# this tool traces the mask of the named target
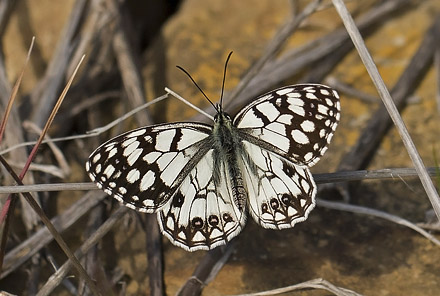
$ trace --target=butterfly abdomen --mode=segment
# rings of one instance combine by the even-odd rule
[[[241,212],[245,211],[247,196],[247,192],[244,186],[244,184],[242,176],[238,169],[235,171],[238,171],[236,175],[234,176],[231,172],[232,180],[232,190],[233,200]]]

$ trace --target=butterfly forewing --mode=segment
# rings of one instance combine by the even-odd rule
[[[118,136],[101,145],[91,155],[86,165],[86,169],[91,179],[108,194],[112,196],[125,205],[142,212],[152,213],[164,205],[179,186],[188,173],[204,155],[208,149],[204,149],[203,141],[209,136],[212,128],[208,125],[193,123],[175,123],[150,126],[137,129]]]
[[[243,137],[257,145],[274,152],[300,165],[313,166],[326,151],[338,123],[340,115],[340,106],[338,94],[332,89],[326,86],[317,84],[304,84],[283,87],[261,96],[241,110],[234,119],[234,123],[242,132]]]

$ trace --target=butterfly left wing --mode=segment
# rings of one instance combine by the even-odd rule
[[[259,97],[240,111],[234,119],[234,124],[240,132],[240,136],[248,141],[258,145],[298,164],[310,167],[315,164],[327,149],[339,121],[340,115],[340,106],[339,97],[336,91],[324,85],[314,84],[299,84],[280,88]]]
[[[212,126],[196,123],[173,123],[171,124],[160,124],[136,129],[117,136],[98,147],[90,156],[86,164],[86,169],[91,179],[97,186],[129,208],[148,213],[154,213],[165,204],[180,185],[184,178],[208,150],[204,143],[212,131]]]
[[[160,228],[164,235],[168,237],[172,243],[189,251],[200,250],[208,250],[220,245],[225,244],[238,234],[244,226],[246,221],[246,214],[233,202],[232,198],[234,194],[230,181],[228,170],[224,168],[226,164],[222,164],[221,168],[222,178],[216,182],[213,176],[213,150],[209,150],[204,156],[188,174],[170,200],[157,214]]]
[[[243,146],[246,152],[242,158],[242,171],[248,193],[250,197],[248,203],[249,211],[256,222],[266,228],[277,229],[292,228],[297,222],[301,222],[307,219],[308,215],[315,205],[316,186],[308,168],[304,166],[298,166],[274,153],[246,141],[243,141]]]

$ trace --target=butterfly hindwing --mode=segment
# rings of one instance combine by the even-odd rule
[[[192,251],[202,249],[207,250],[226,243],[238,234],[244,226],[246,216],[244,211],[240,210],[232,200],[233,192],[229,178],[227,178],[227,170],[222,169],[222,173],[226,174],[226,178],[221,178],[220,183],[216,184],[213,177],[213,151],[209,150],[205,155],[188,174],[169,201],[158,213],[158,219],[161,230],[173,243],[187,250]]]
[[[243,168],[242,170],[249,194],[252,198],[249,199],[249,211],[256,222],[266,228],[278,229],[291,228],[298,222],[306,220],[310,211],[314,208],[315,204],[316,186],[308,168],[304,166],[298,166],[288,160],[281,158],[273,152],[265,150],[244,140],[243,144],[248,154],[253,157],[243,159]]]
[[[101,145],[91,155],[86,165],[86,169],[91,179],[108,194],[114,197],[128,207],[142,212],[153,213],[165,204],[191,169],[205,153],[203,142],[210,134],[212,128],[207,125],[195,123],[174,123],[149,126],[133,130],[118,136]]]
[[[241,110],[234,119],[234,123],[242,132],[243,138],[278,154],[300,165],[311,166],[317,162],[327,149],[339,120],[340,114],[340,106],[338,94],[329,87],[317,84],[303,84],[280,88],[261,96]]]

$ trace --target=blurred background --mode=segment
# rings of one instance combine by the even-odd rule
[[[3,113],[10,97],[12,87],[21,72],[32,37],[36,39],[1,146],[2,150],[37,138],[66,82],[82,55],[87,55],[49,132],[51,138],[79,135],[106,124],[138,106],[164,94],[167,86],[212,115],[214,110],[190,81],[175,65],[185,67],[214,103],[219,100],[224,65],[227,54],[233,51],[226,80],[225,108],[232,114],[264,92],[285,85],[306,82],[322,83],[334,87],[340,93],[342,110],[341,122],[326,154],[313,169],[312,173],[413,167],[399,136],[383,111],[380,98],[330,1],[322,1],[312,14],[305,16],[299,27],[281,41],[279,31],[290,27],[312,1],[263,0],[259,1],[171,0],[165,1],[71,0],[59,1],[1,0],[0,6],[0,109]],[[318,278],[365,295],[439,295],[440,253],[439,246],[410,229],[376,217],[329,209],[318,204],[307,220],[288,230],[276,231],[263,229],[250,219],[232,246],[213,253],[214,262],[225,258],[218,273],[200,269],[209,256],[203,251],[188,253],[158,235],[154,216],[128,211],[91,250],[82,262],[91,276],[108,295],[154,295],[182,293],[212,295],[248,293],[283,287]],[[439,82],[439,1],[379,0],[353,1],[346,3],[387,86],[398,103],[403,119],[427,167],[436,167],[440,153]],[[29,184],[89,182],[83,166],[88,156],[99,144],[124,131],[146,124],[181,121],[209,121],[176,99],[169,97],[97,136],[58,142],[40,147],[34,166],[23,182]],[[12,215],[0,283],[0,290],[17,295],[35,295],[67,258],[46,233],[44,243],[27,241],[43,226],[39,218],[20,199]],[[423,225],[439,237],[429,201],[417,177],[405,179],[396,178],[319,186],[318,198],[376,209]],[[49,218],[60,217],[69,210],[78,214],[60,231],[71,249],[75,250],[121,206],[98,190],[84,190],[34,193]],[[239,94],[231,99],[230,95],[252,66],[275,44],[283,45],[252,78]],[[53,295],[89,294],[73,268],[65,280],[53,291]],[[18,172],[23,166],[31,147],[26,146],[3,155]],[[291,295],[330,295],[322,290],[305,290]],[[2,186],[14,184],[6,171],[1,167]],[[195,272],[206,285],[187,281]],[[29,258],[19,262],[31,250],[36,250]],[[96,200],[86,206],[77,202]],[[21,252],[10,253],[22,244]],[[187,286],[191,283],[199,288],[192,290]]]

